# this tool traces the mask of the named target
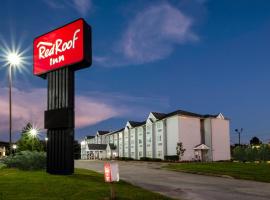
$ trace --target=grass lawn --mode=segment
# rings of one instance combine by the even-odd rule
[[[226,175],[239,179],[243,179],[259,181],[264,182],[270,182],[270,164],[244,163],[224,162],[218,162],[216,163],[184,163],[170,164],[164,167],[165,168],[176,171],[188,172],[195,173],[202,173],[208,175]]]
[[[0,169],[0,200],[70,200],[82,200],[109,199],[110,193],[110,187],[108,183],[104,183],[104,179],[103,175],[88,170],[76,169],[75,174],[68,176],[50,175],[42,171],[22,171],[15,169]],[[163,199],[171,199],[155,193],[150,192],[122,181],[115,183],[116,199],[136,199],[140,200]]]

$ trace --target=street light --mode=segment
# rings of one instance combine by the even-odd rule
[[[32,138],[32,150],[33,152],[34,141],[34,137],[35,139],[38,135],[38,130],[36,128],[32,128],[29,130],[29,134]]]
[[[19,66],[21,62],[21,58],[19,54],[15,53],[9,53],[6,58],[8,63],[9,69],[8,75],[9,85],[9,143],[10,149],[11,151],[12,137],[12,104],[12,67],[14,67]]]
[[[17,146],[18,145],[14,144],[13,143],[12,148],[14,152],[15,155],[17,147]]]
[[[235,130],[235,131],[238,135],[238,144],[240,147],[241,141],[241,133],[243,132],[243,128],[239,129],[240,130],[236,129]]]
[[[46,151],[47,153],[47,149],[48,137],[45,137],[45,141]]]
[[[38,134],[38,130],[34,128],[32,128],[29,132],[32,137],[35,138]]]

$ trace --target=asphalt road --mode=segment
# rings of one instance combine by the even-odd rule
[[[164,163],[134,162],[136,161],[126,162],[119,162],[120,179],[124,180],[140,187],[172,197],[183,200],[270,200],[270,183],[264,183],[252,181],[240,180],[229,178],[215,177],[191,174],[171,171],[161,169],[161,167]],[[85,161],[81,160],[75,162],[75,167],[88,169],[103,173],[103,169],[104,161]]]

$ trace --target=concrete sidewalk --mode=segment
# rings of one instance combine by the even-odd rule
[[[129,161],[129,162],[120,161],[119,163],[120,179],[124,180],[130,183],[152,191],[160,193],[170,197],[185,200],[270,200],[270,183],[264,183],[252,181],[241,180],[226,178],[206,176],[179,172],[175,172],[161,169],[162,165],[167,165],[163,163],[158,163]],[[87,161],[81,160],[75,162],[75,167],[93,170],[98,172],[103,173],[103,169],[104,161]]]

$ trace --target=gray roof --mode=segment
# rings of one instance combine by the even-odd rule
[[[107,146],[107,144],[88,144],[88,149],[93,150],[106,150]],[[110,143],[110,145],[109,143],[110,149],[115,150],[116,148],[116,146],[115,145]]]
[[[107,146],[107,144],[88,144],[88,148],[94,150],[106,150]]]
[[[130,125],[133,127],[141,126],[141,125],[145,124],[145,121],[141,122],[129,121]]]
[[[177,110],[166,114],[162,113],[160,113],[152,112],[155,117],[160,120],[162,119],[176,115],[181,115],[194,117],[205,118],[217,117],[219,115],[210,115],[208,114],[204,115],[195,113],[182,110]]]
[[[123,128],[120,129],[109,133],[111,134],[123,131],[125,129]]]
[[[175,115],[179,115],[195,117],[202,118],[215,118],[219,115],[212,115],[208,114],[204,115],[195,113],[182,110],[177,110],[169,113],[165,113],[151,112],[155,117],[156,119],[161,120],[165,118],[170,117]],[[129,121],[130,124],[133,128],[147,124],[146,123],[146,121],[140,122],[133,121]],[[99,131],[97,132],[101,135],[108,134],[112,134],[123,131],[125,129],[123,128],[120,129],[112,132],[106,131]]]
[[[156,119],[162,119],[167,115],[164,113],[150,112],[155,116]]]
[[[96,137],[95,136],[86,136],[87,139],[91,139]]]
[[[99,135],[103,135],[109,133],[109,131],[99,131],[101,130],[97,131]]]

